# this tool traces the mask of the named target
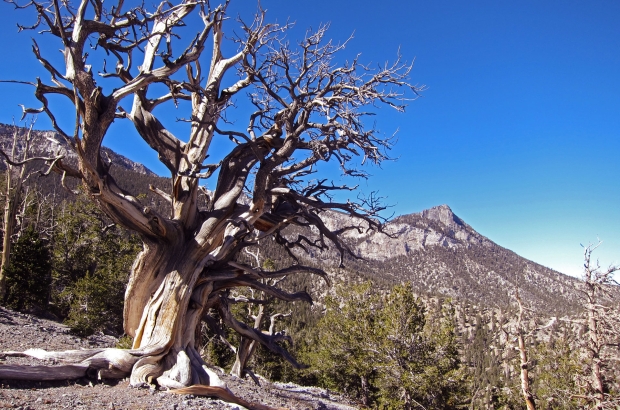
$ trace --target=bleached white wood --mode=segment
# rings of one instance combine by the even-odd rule
[[[36,366],[14,365],[0,365],[0,379],[13,380],[50,381],[55,380],[68,380],[80,378],[85,376],[89,366],[84,364],[66,364],[68,365],[48,366]]]

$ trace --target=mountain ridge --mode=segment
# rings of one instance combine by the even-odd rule
[[[514,252],[501,246],[479,233],[454,213],[448,205],[443,204],[415,213],[401,215],[383,225],[385,233],[375,231],[359,233],[348,231],[344,238],[356,255],[345,260],[346,269],[372,279],[380,278],[389,282],[412,282],[419,292],[466,300],[490,306],[507,306],[514,302],[513,295],[518,287],[523,299],[536,309],[559,315],[568,314],[577,309],[579,297],[575,285],[579,280],[519,256]],[[337,258],[334,251],[326,251],[309,258],[299,255],[304,262],[326,267],[337,276]],[[331,229],[338,229],[347,224],[355,224],[349,217],[341,213],[329,212],[325,224]]]

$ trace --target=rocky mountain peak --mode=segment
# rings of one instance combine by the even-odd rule
[[[422,211],[422,216],[427,219],[432,220],[439,222],[449,228],[454,230],[463,228],[467,226],[461,219],[456,216],[448,205],[443,204],[443,205],[436,206],[426,210]]]
[[[577,295],[573,285],[573,279],[523,258],[508,249],[503,248],[477,232],[454,213],[450,207],[444,204],[420,212],[399,216],[385,225],[384,230],[389,235],[379,232],[365,232],[361,234],[354,231],[348,236],[349,244],[359,259],[350,258],[345,264],[350,271],[369,277],[398,282],[411,281],[420,291],[464,299],[477,303],[509,306],[513,301],[511,292],[518,285],[523,298],[536,309],[552,311],[556,314],[563,314],[574,308]],[[335,230],[352,223],[344,215],[333,213],[325,223]],[[322,266],[329,266],[331,260],[336,261],[336,255],[333,251],[331,255],[313,255],[314,260],[320,259]]]

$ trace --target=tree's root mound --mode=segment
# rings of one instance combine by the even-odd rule
[[[22,352],[11,351],[0,353],[0,358],[13,357],[29,357],[63,364],[43,365],[12,365],[8,364],[0,365],[0,379],[11,380],[44,381],[71,380],[86,377],[96,377],[100,380],[105,379],[120,379],[130,376],[133,367],[140,358],[139,351],[112,348],[81,350],[70,350],[59,352],[48,352],[42,349],[35,348],[26,350]],[[245,400],[235,395],[217,378],[217,386],[195,385],[178,389],[170,390],[171,393],[186,394],[215,397],[224,401],[240,405],[252,410],[280,410],[284,408],[276,408]]]
[[[234,403],[253,410],[287,410],[281,407],[276,408],[252,402],[247,401],[236,396],[229,390],[221,387],[200,385],[194,385],[184,388],[171,390],[170,393],[185,394],[190,394],[204,396],[216,397],[227,402]]]

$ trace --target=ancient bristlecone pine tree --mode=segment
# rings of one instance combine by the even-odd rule
[[[215,8],[206,1],[163,2],[156,10],[124,7],[123,0],[107,10],[101,0],[83,0],[77,5],[56,0],[41,2],[35,0],[22,7],[37,13],[34,26],[19,28],[43,30],[43,35],[56,37],[64,54],[64,67],[55,66],[34,41],[33,52],[51,76],[50,84],[37,79],[35,93],[42,107],[25,109],[25,113],[42,112],[49,116],[57,132],[69,141],[79,156],[77,166],[57,160],[56,171],[78,179],[100,208],[117,223],[138,233],[144,245],[133,266],[125,297],[124,329],[135,340],[132,350],[79,351],[56,353],[29,351],[30,356],[62,358],[74,363],[44,371],[48,378],[60,378],[95,370],[103,377],[130,377],[132,386],[155,382],[168,388],[217,383],[195,349],[196,330],[205,314],[215,311],[242,336],[254,339],[298,365],[275,339],[237,321],[229,311],[227,297],[230,288],[251,287],[282,300],[312,301],[306,292],[287,293],[260,280],[307,271],[323,275],[323,271],[296,265],[272,273],[234,262],[240,250],[270,236],[287,249],[334,246],[342,255],[350,251],[339,237],[347,229],[377,229],[378,204],[372,199],[334,203],[328,193],[341,188],[310,178],[318,162],[337,161],[346,175],[365,176],[354,164],[378,163],[385,159],[391,141],[362,124],[370,108],[381,103],[403,111],[405,102],[416,97],[419,89],[407,82],[411,66],[399,61],[372,70],[355,60],[339,66],[333,56],[344,47],[324,40],[326,27],[310,33],[294,47],[283,41],[285,26],[264,23],[264,12],[260,10],[251,24],[238,23],[237,37],[225,41],[224,30],[228,2]],[[151,188],[171,203],[171,215],[160,214],[117,186],[100,148],[114,120],[130,122],[169,170],[173,182],[169,193]],[[154,109],[163,104],[175,104],[182,100],[191,101],[190,132],[183,140],[172,134],[154,115]],[[253,107],[245,124],[231,131],[221,117],[234,98],[247,98]],[[327,230],[320,214],[331,209],[355,215],[360,224],[334,232]],[[75,128],[63,130],[49,99],[56,94],[74,106]],[[213,138],[230,138],[236,146],[216,164],[204,164]],[[289,224],[313,226],[315,238],[283,236],[280,231]],[[185,39],[175,33],[195,13],[203,20],[198,32]],[[36,378],[21,369],[2,368],[0,378],[15,377]],[[216,179],[214,192],[201,189],[200,180]],[[236,54],[225,56],[223,42],[238,46]],[[241,198],[244,188],[248,190],[249,204]],[[115,89],[102,88],[115,81]],[[101,65],[99,74],[91,65]],[[202,56],[210,53],[210,63]],[[54,45],[48,53],[57,53]]]

